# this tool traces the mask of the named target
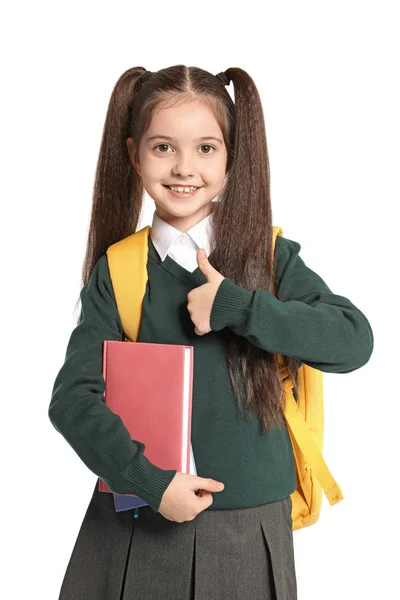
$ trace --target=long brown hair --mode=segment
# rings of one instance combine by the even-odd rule
[[[112,92],[105,120],[95,178],[91,214],[86,251],[82,272],[82,286],[87,283],[97,261],[110,245],[136,231],[144,200],[144,190],[141,179],[130,161],[126,138],[132,137],[136,149],[150,124],[154,109],[167,102],[195,99],[205,102],[213,113],[222,131],[227,151],[227,177],[213,211],[214,240],[212,264],[217,270],[240,286],[252,291],[258,288],[276,294],[274,269],[271,260],[272,218],[270,195],[270,169],[262,104],[254,82],[247,72],[239,68],[229,68],[224,73],[233,84],[235,98],[234,103],[221,78],[199,68],[175,65],[150,74],[142,67],[129,68],[118,80]],[[284,425],[285,396],[275,355],[259,348],[227,328],[224,333],[229,372],[235,396],[242,416],[247,420],[256,414],[262,421],[264,433],[273,425]],[[297,362],[295,358],[281,355],[294,387],[294,394],[297,399]],[[246,395],[242,397],[242,384],[244,380]],[[146,71],[146,78],[140,78]]]

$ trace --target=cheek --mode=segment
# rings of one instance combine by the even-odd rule
[[[205,165],[201,172],[204,179],[208,184],[213,185],[218,185],[223,182],[225,175],[224,168],[224,164],[214,163],[215,164]]]
[[[166,164],[162,164],[163,161],[158,160],[154,160],[154,158],[148,158],[142,162],[141,168],[142,170],[142,175],[143,179],[149,182],[158,182],[163,175],[166,171]]]

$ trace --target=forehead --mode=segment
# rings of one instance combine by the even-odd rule
[[[172,106],[162,107],[158,107],[153,114],[149,128],[146,134],[147,138],[154,135],[169,136],[175,139],[196,139],[206,135],[221,137],[222,133],[218,123],[212,111],[202,102],[192,100],[178,103]]]

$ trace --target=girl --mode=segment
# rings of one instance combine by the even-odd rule
[[[120,77],[110,98],[97,169],[81,296],[80,320],[71,334],[64,363],[55,380],[48,417],[88,467],[115,492],[137,494],[148,502],[135,520],[133,511],[115,512],[112,494],[99,492],[97,481],[61,586],[60,599],[111,600],[223,600],[293,600],[297,598],[290,497],[297,487],[293,451],[283,415],[284,394],[275,355],[282,355],[296,390],[296,371],[303,362],[325,372],[345,373],[366,365],[373,350],[373,334],[367,318],[348,298],[333,293],[319,275],[309,269],[299,255],[300,244],[278,235],[273,262],[271,244],[272,221],[268,156],[263,113],[256,85],[246,72],[234,67],[216,76],[199,68],[177,65],[152,73],[140,67],[129,69]],[[110,245],[136,231],[146,189],[156,205],[148,245],[147,280],[138,341],[193,345],[195,350],[191,439],[198,476],[162,469],[145,458],[143,442],[131,438],[120,418],[105,406],[102,370],[103,340],[125,340],[109,273],[106,251]],[[235,103],[225,88],[232,80]]]

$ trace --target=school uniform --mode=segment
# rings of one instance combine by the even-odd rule
[[[89,468],[117,493],[133,493],[145,499],[150,505],[139,509],[139,518],[134,520],[133,511],[116,513],[112,494],[99,492],[97,481],[62,583],[59,600],[141,599],[206,600],[240,599],[293,600],[297,598],[290,495],[296,488],[296,473],[291,442],[285,425],[263,433],[258,417],[245,421],[239,412],[229,379],[223,338],[232,330],[269,352],[296,356],[299,365],[305,363],[326,372],[350,372],[366,364],[372,352],[373,340],[371,326],[362,312],[343,296],[334,294],[320,277],[305,265],[299,255],[300,243],[279,236],[276,241],[275,262],[278,298],[264,290],[247,291],[226,277],[220,285],[212,307],[210,322],[212,331],[203,336],[196,335],[187,308],[187,293],[207,281],[196,262],[196,249],[203,247],[212,263],[212,214],[183,234],[154,214],[148,254],[148,277],[137,341],[194,345],[192,426],[191,439],[198,475],[223,481],[225,490],[213,494],[213,504],[190,522],[178,523],[167,520],[158,511],[161,499],[177,471],[160,469],[146,458],[142,441],[131,439],[120,418],[109,410],[104,401],[105,384],[102,375],[102,346],[104,339],[124,340],[124,334],[116,306],[105,253],[97,262],[87,285],[81,291],[82,310],[78,325],[71,334],[64,363],[56,379],[49,408],[49,419]]]

